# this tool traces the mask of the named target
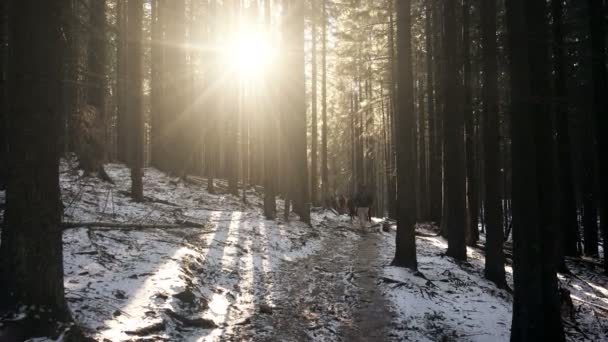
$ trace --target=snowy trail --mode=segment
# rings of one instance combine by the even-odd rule
[[[381,259],[378,254],[379,238],[376,234],[358,234],[351,232],[341,221],[325,221],[328,234],[319,252],[297,261],[285,263],[279,268],[273,287],[283,289],[273,307],[258,310],[251,318],[251,325],[238,330],[236,339],[252,339],[259,341],[390,341],[390,326],[394,316],[376,283],[380,275],[379,270]]]

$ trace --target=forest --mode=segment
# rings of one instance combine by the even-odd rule
[[[0,342],[233,341],[608,341],[608,179],[608,97],[608,0],[2,0],[0,10]]]

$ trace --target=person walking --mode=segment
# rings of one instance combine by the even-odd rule
[[[359,226],[362,231],[365,231],[366,229],[369,216],[369,211],[373,201],[371,196],[367,190],[366,186],[362,185],[359,189],[355,202]]]

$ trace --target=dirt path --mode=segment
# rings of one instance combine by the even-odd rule
[[[331,237],[325,240],[321,249],[318,253],[297,261],[284,263],[274,276],[276,282],[273,286],[277,298],[273,303],[271,308],[260,308],[251,319],[251,324],[237,332],[238,339],[243,338],[259,341],[386,341],[391,340],[388,329],[393,316],[377,285],[378,272],[382,262],[378,256],[379,237],[374,233],[361,234],[352,232],[349,228],[330,222],[327,229],[332,229]]]

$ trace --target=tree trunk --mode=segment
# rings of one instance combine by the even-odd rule
[[[129,92],[126,78],[127,71],[127,22],[128,12],[126,0],[122,0],[118,2],[118,13],[117,24],[118,28],[117,47],[116,85],[117,111],[117,159],[121,162],[128,162],[129,157],[128,153],[129,137],[129,123],[128,102],[129,100],[127,94]]]
[[[428,68],[433,69],[433,73],[435,78],[434,87],[435,97],[435,106],[431,125],[433,143],[431,144],[430,163],[430,187],[431,209],[431,218],[436,224],[440,223],[442,216],[442,143],[443,139],[441,130],[443,117],[443,100],[444,74],[442,69],[443,61],[443,55],[441,47],[442,28],[441,21],[441,3],[435,0],[432,13],[433,39],[434,64]],[[430,7],[427,11],[431,11]]]
[[[457,0],[445,0],[444,5],[444,14],[445,26],[444,47],[447,58],[446,63],[445,125],[445,163],[446,183],[448,187],[446,204],[447,208],[447,232],[448,248],[447,255],[459,260],[466,260],[465,227],[465,214],[466,206],[465,181],[466,175],[465,171],[463,130],[464,118],[458,98],[461,94],[457,59],[454,53],[458,49],[456,35],[458,31],[457,23],[454,14],[456,10]]]
[[[290,22],[288,33],[289,40],[291,44],[289,60],[289,70],[294,73],[291,79],[289,98],[290,111],[292,112],[290,123],[293,129],[290,133],[292,138],[293,146],[292,170],[294,170],[293,177],[293,202],[294,210],[300,217],[303,222],[310,223],[310,198],[308,181],[307,148],[306,136],[307,128],[306,122],[305,77],[304,34],[304,3],[301,1],[291,1],[289,8],[292,15]]]
[[[276,160],[277,154],[276,152],[278,128],[277,122],[278,120],[277,113],[273,106],[266,106],[263,109],[266,114],[264,126],[265,130],[263,138],[264,148],[264,214],[267,219],[272,220],[276,218],[277,209],[276,206],[276,187],[277,165]],[[264,0],[264,17],[267,33],[270,34],[271,30],[270,0]],[[277,88],[273,78],[267,84],[267,90],[271,100],[270,103],[278,100],[276,93]]]
[[[7,46],[9,45],[8,36],[9,18],[7,1],[0,2],[0,190],[5,189],[7,178],[7,169],[8,147],[6,127],[8,111],[7,102],[7,81],[6,76],[8,71],[7,68],[7,63],[8,51]]]
[[[326,4],[327,0],[322,0],[322,78],[321,83],[322,91],[321,89],[322,105],[322,122],[321,167],[321,185],[322,189],[321,194],[322,198],[322,202],[325,202],[329,195],[328,164],[328,157],[327,146],[328,142],[327,103],[327,25],[328,25],[327,21]]]
[[[565,54],[563,28],[563,2],[559,0],[552,0],[553,34],[554,75],[555,93],[556,100],[555,104],[558,151],[559,179],[560,218],[559,222],[560,226],[558,237],[558,267],[565,271],[564,255],[571,256],[577,256],[578,227],[576,201],[573,182],[569,126],[567,102],[565,67]]]
[[[608,130],[608,100],[607,96],[608,90],[608,77],[606,68],[605,13],[605,9],[600,0],[588,0],[589,7],[592,56],[593,107],[595,122],[597,142],[598,166],[600,176],[600,189],[599,187],[601,225],[603,234],[604,258],[604,271],[608,273],[608,259],[607,255],[608,239],[608,182],[605,177],[608,173],[608,162],[606,155],[608,148],[608,140],[605,135]]]
[[[483,99],[484,133],[484,150],[486,193],[485,222],[487,227],[486,246],[485,277],[495,283],[500,288],[506,287],[503,246],[504,236],[502,225],[502,217],[499,186],[501,177],[499,161],[500,153],[499,142],[500,138],[499,127],[499,111],[497,49],[496,32],[497,28],[496,13],[496,0],[484,0],[481,4],[481,32],[482,42],[483,84],[482,95]]]
[[[1,304],[5,305],[22,304],[52,310],[52,315],[34,319],[40,320],[27,334],[31,336],[38,336],[52,333],[52,324],[46,319],[71,320],[64,296],[62,238],[60,223],[61,219],[61,205],[59,181],[60,127],[62,120],[62,95],[65,42],[62,27],[62,17],[66,2],[56,1],[19,0],[11,2],[11,20],[19,24],[10,26],[11,55],[9,73],[11,103],[7,123],[10,171],[6,196],[5,226],[2,231],[0,251]]]
[[[395,116],[396,130],[399,134],[395,137],[397,150],[397,198],[398,208],[396,244],[396,251],[393,265],[409,268],[413,270],[417,269],[415,238],[416,208],[415,189],[415,157],[414,152],[415,140],[415,120],[413,90],[413,78],[411,44],[411,4],[409,0],[401,0],[396,2],[397,22],[397,59],[399,67],[399,71],[396,77],[398,86],[397,111]]]
[[[164,135],[166,134],[165,130],[163,101],[164,95],[163,91],[164,71],[164,53],[163,37],[164,13],[165,0],[153,0],[151,6],[151,36],[152,40],[151,47],[151,82],[150,105],[151,127],[151,164],[158,169],[166,171],[167,167],[165,161],[166,157],[164,154],[166,146],[163,146],[165,142]]]
[[[318,166],[317,162],[318,158],[318,139],[317,116],[317,27],[316,23],[317,19],[316,12],[316,0],[311,0],[311,20],[312,58],[311,62],[312,66],[312,77],[311,102],[312,100],[311,109],[311,159],[311,175],[310,179],[311,187],[311,198],[313,205],[318,205],[318,181],[317,177],[318,173]]]
[[[135,201],[140,202],[144,201],[143,188],[143,180],[142,182],[144,161],[143,155],[144,151],[144,120],[142,106],[142,32],[143,0],[129,0],[128,5],[127,70],[127,79],[128,101],[127,111],[129,119],[129,164],[131,171],[131,195]]]
[[[387,193],[389,210],[388,211],[390,218],[398,219],[398,211],[397,195],[396,162],[396,114],[396,104],[397,100],[396,95],[396,80],[397,74],[394,35],[393,6],[394,2],[391,0],[390,5],[388,36],[388,51],[390,62],[390,79],[389,96],[390,100],[389,109],[389,115],[390,133],[389,146],[390,162],[388,170],[387,181],[388,190]]]
[[[564,341],[564,334],[560,314],[560,306],[558,294],[555,259],[552,252],[554,248],[554,237],[551,225],[552,221],[547,222],[547,209],[552,201],[542,193],[547,189],[541,178],[551,176],[543,173],[541,148],[530,148],[539,144],[539,119],[546,120],[537,96],[539,91],[538,87],[549,89],[546,65],[540,64],[545,60],[547,51],[541,42],[546,42],[543,28],[546,24],[544,9],[546,3],[542,0],[507,0],[507,19],[509,30],[509,49],[511,57],[511,92],[512,104],[511,111],[512,123],[511,132],[512,138],[513,222],[514,274],[515,289],[511,335],[511,341]],[[544,78],[546,84],[541,83]]]
[[[471,43],[470,32],[470,13],[471,9],[470,0],[464,0],[462,5],[463,9],[463,37],[462,41],[463,45],[463,78],[464,92],[463,111],[465,119],[466,182],[466,203],[467,207],[466,224],[466,241],[468,245],[475,246],[478,240],[478,214],[477,197],[478,191],[477,186],[478,178],[476,173],[475,136],[473,106],[472,102],[473,98],[471,63],[471,51],[470,47]]]

